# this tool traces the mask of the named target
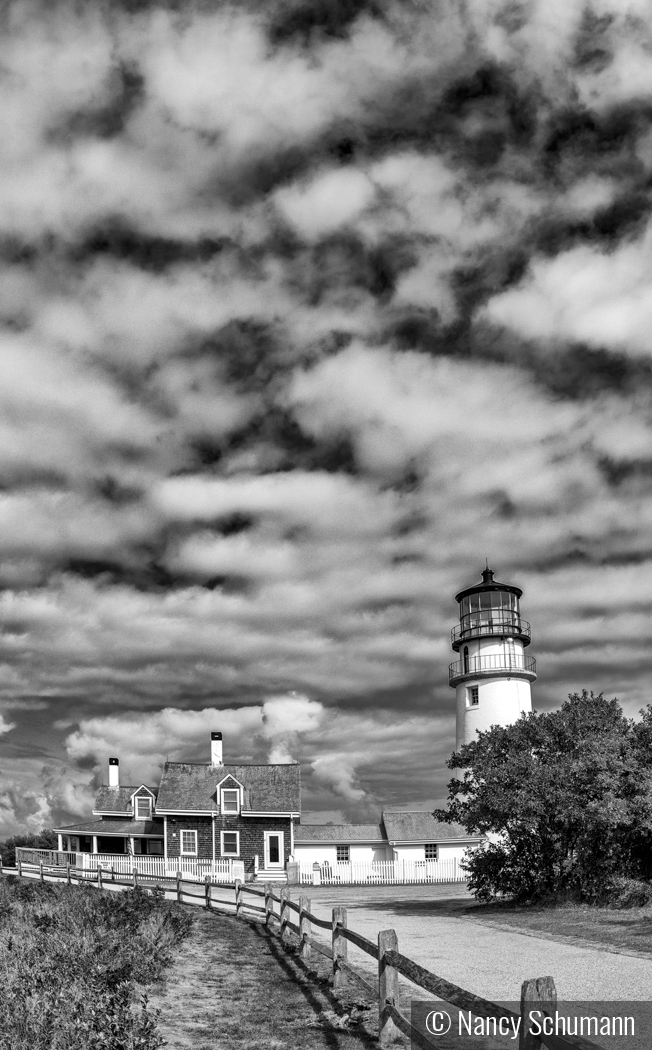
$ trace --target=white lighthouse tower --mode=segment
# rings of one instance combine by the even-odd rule
[[[449,684],[456,689],[456,749],[476,739],[476,731],[488,730],[492,725],[507,725],[516,721],[521,713],[532,711],[531,684],[536,678],[536,661],[525,655],[525,647],[530,644],[530,624],[521,618],[519,604],[522,592],[519,587],[494,581],[494,572],[487,567],[482,573],[482,583],[464,589],[455,596],[460,608],[459,624],[451,631],[452,648],[461,658],[449,667]]]

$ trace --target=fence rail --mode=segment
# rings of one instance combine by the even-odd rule
[[[302,885],[369,884],[389,885],[396,884],[406,884],[466,882],[468,877],[462,866],[462,862],[454,858],[443,860],[359,862],[357,861],[333,863],[325,862],[319,865],[318,873],[313,862],[299,861],[299,880]],[[314,879],[318,875],[318,882]]]
[[[534,1002],[545,1012],[552,1013],[558,1001],[552,977],[523,981],[519,1014],[470,992],[431,972],[399,952],[397,935],[394,930],[379,931],[377,944],[348,928],[346,908],[333,908],[331,922],[313,916],[310,898],[301,895],[298,904],[290,899],[287,887],[281,890],[280,897],[275,895],[269,883],[263,888],[252,887],[237,878],[233,887],[225,882],[223,888],[234,893],[233,901],[215,897],[211,875],[205,875],[204,893],[199,894],[183,887],[184,881],[193,881],[193,877],[179,871],[172,877],[166,876],[162,881],[175,884],[177,902],[184,903],[184,897],[199,899],[210,911],[221,903],[235,908],[236,918],[254,918],[246,913],[253,912],[264,917],[264,923],[269,932],[285,942],[290,932],[298,938],[301,958],[307,963],[313,950],[332,961],[332,978],[334,991],[341,991],[348,979],[354,979],[378,997],[379,1044],[383,1047],[391,1046],[399,1032],[409,1035],[415,1044],[427,1050],[434,1050],[442,1044],[428,1038],[428,1034],[416,1028],[400,1009],[399,974],[415,985],[447,1003],[480,1017],[521,1018],[519,1029],[519,1050],[537,1050],[540,1046],[553,1050],[605,1050],[597,1044],[583,1037],[542,1034],[534,1038],[523,1023]],[[100,865],[96,869],[46,864],[41,860],[38,865],[21,864],[15,869],[0,868],[0,874],[16,874],[41,880],[64,879],[70,884],[92,883],[102,890],[108,878]],[[377,981],[373,985],[367,976],[358,972],[348,959],[349,942],[377,962]],[[132,870],[131,879],[121,878],[114,870],[110,874],[111,884],[136,888],[140,873]],[[331,945],[318,941],[312,934],[312,923],[331,932]],[[265,908],[251,904],[242,896],[248,893],[264,897]],[[299,923],[290,921],[289,913],[298,913]],[[272,929],[271,922],[278,924],[278,929]],[[279,914],[273,907],[279,903]]]

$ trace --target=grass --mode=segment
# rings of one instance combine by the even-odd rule
[[[102,893],[91,887],[74,887],[21,881],[12,876],[0,880],[0,1001],[3,1007],[0,1028],[0,1050],[156,1050],[163,1045],[152,1011],[148,1008],[146,988],[160,979],[177,946],[188,933],[194,918],[178,906],[164,902],[160,893],[151,895],[139,890],[127,893]]]
[[[309,973],[293,947],[282,945],[275,935],[269,934],[261,924],[228,916],[199,912],[190,938],[184,943],[165,979],[165,987],[152,997],[152,1004],[160,1009],[160,1032],[174,1050],[279,1050],[358,1050],[376,1045],[377,1002],[367,999],[363,989],[352,988],[350,994],[334,999],[327,978],[331,963],[315,958],[316,968]]]
[[[497,923],[515,930],[521,930],[555,939],[588,942],[626,952],[631,951],[652,956],[652,907],[632,908],[626,910],[585,905],[567,905],[539,907],[533,906],[527,907],[487,905],[480,905],[468,909],[468,916],[480,922]]]

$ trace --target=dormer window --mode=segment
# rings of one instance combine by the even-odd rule
[[[136,797],[136,819],[148,819],[151,817],[152,809],[152,799],[148,796]]]
[[[238,814],[240,809],[240,793],[238,789],[222,789],[221,794],[221,810],[223,814]]]

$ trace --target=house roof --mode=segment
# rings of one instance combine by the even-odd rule
[[[229,775],[239,782],[244,790],[242,812],[281,813],[300,813],[300,767],[298,763],[269,765],[229,765],[213,766],[201,764],[166,762],[159,789],[156,808],[158,812],[206,812],[215,811],[217,803],[217,785]]]
[[[434,842],[458,839],[480,838],[483,836],[471,836],[460,824],[450,824],[437,821],[429,811],[413,811],[393,812],[383,811],[383,818],[388,840],[392,842]]]
[[[95,802],[94,811],[100,813],[125,813],[131,811],[131,797],[142,785],[122,786],[114,788],[103,785],[99,790]],[[148,786],[148,788],[156,798],[157,790]]]
[[[162,837],[164,832],[163,827],[163,821],[120,819],[104,819],[69,826],[54,828],[55,832],[66,834],[89,835],[98,835],[102,836],[113,835],[125,836],[129,835],[142,836],[154,835]]]
[[[381,825],[373,824],[344,824],[306,825],[300,824],[295,829],[295,842],[340,842],[347,843],[355,841],[374,841],[385,842],[385,836]]]

